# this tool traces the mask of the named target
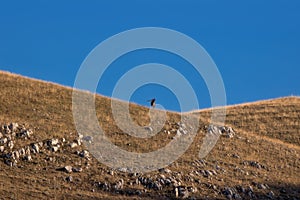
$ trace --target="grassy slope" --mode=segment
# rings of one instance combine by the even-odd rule
[[[239,185],[246,187],[253,184],[253,182],[268,184],[276,195],[287,195],[299,197],[300,183],[299,177],[300,173],[299,162],[300,99],[295,97],[289,97],[240,106],[235,106],[228,108],[227,113],[226,123],[237,130],[237,137],[230,139],[221,137],[213,150],[205,159],[207,164],[203,166],[195,165],[198,161],[197,157],[205,130],[205,125],[209,123],[210,110],[202,111],[194,115],[199,114],[201,118],[199,132],[189,150],[178,160],[168,167],[175,173],[180,173],[182,185],[191,185],[199,189],[194,196],[198,198],[206,196],[210,198],[225,198],[220,194],[216,193],[209,185],[214,185],[220,188],[227,186],[233,187]],[[34,130],[35,134],[34,139],[38,141],[54,137],[72,138],[77,134],[73,123],[72,112],[72,90],[55,84],[30,79],[8,73],[0,72],[0,120],[1,124],[16,122],[24,124]],[[55,171],[56,167],[65,163],[74,164],[75,160],[73,150],[57,153],[57,162],[50,164],[45,162],[42,158],[38,159],[39,164],[25,163],[23,168],[11,168],[7,166],[0,160],[0,197],[15,197],[20,199],[37,198],[76,198],[80,199],[97,198],[126,198],[122,196],[100,190],[92,191],[94,182],[99,181],[113,182],[120,178],[130,180],[129,174],[117,172],[112,177],[108,172],[109,168],[92,159],[89,169],[81,173],[71,175],[78,181],[74,183],[68,183],[64,180],[66,173]],[[114,123],[111,114],[109,98],[97,96],[96,105],[99,122],[104,128],[112,141],[121,147],[130,151],[147,152],[163,146],[170,141],[170,136],[160,133],[148,140],[136,139],[123,134]],[[194,180],[199,179],[201,183],[190,180],[190,173],[202,169],[213,169],[217,165],[226,170],[224,174],[220,173],[217,177],[207,178],[194,176]],[[130,108],[131,116],[139,125],[146,125],[149,121],[147,108],[132,104]],[[149,190],[143,197],[167,196],[172,188],[160,191]],[[257,169],[253,167],[242,165],[243,161],[249,160],[257,161],[267,169]],[[180,116],[175,113],[168,113],[168,121],[177,122]],[[156,176],[159,172],[151,172],[148,176]],[[136,188],[145,189],[141,186],[127,186]],[[233,157],[233,154],[238,154],[239,158]],[[259,189],[255,189],[259,193],[264,194]],[[281,193],[282,188],[288,193]]]

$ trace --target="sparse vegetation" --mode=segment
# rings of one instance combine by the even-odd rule
[[[200,122],[198,133],[189,149],[175,162],[164,169],[144,174],[135,174],[117,171],[113,171],[108,167],[100,163],[93,157],[87,161],[75,152],[84,150],[84,146],[62,148],[55,153],[46,151],[35,156],[32,162],[19,161],[16,166],[12,167],[4,163],[4,158],[0,158],[0,197],[4,199],[171,199],[176,198],[176,189],[179,194],[181,189],[188,191],[187,193],[182,192],[177,198],[216,199],[239,198],[250,199],[254,198],[261,199],[277,198],[288,199],[300,199],[300,139],[299,135],[300,127],[300,97],[287,97],[272,100],[227,107],[226,126],[233,127],[236,133],[233,138],[221,137],[214,148],[206,158],[199,160],[198,155],[203,138],[206,133],[210,118],[210,110],[197,111],[189,114],[199,116]],[[14,121],[32,130],[33,134],[29,140],[20,141],[15,148],[19,148],[24,145],[53,138],[66,138],[68,142],[75,140],[78,136],[74,125],[72,113],[72,89],[55,84],[31,79],[5,72],[0,72],[0,125],[9,124]],[[106,132],[111,141],[125,150],[136,152],[147,152],[155,150],[168,144],[176,133],[171,131],[170,135],[163,130],[176,129],[176,124],[180,119],[179,113],[167,112],[168,123],[164,124],[164,129],[150,139],[135,138],[122,132],[115,124],[110,109],[111,99],[97,95],[96,102],[97,117],[101,126]],[[130,104],[130,116],[139,126],[145,126],[149,124],[150,120],[147,114],[150,109],[134,104]],[[56,169],[68,165],[82,167],[82,172],[69,174]],[[163,177],[165,181],[170,178],[171,184],[161,183],[162,187],[150,187],[149,179],[154,182]],[[121,187],[116,187],[122,179]],[[172,181],[176,182],[176,187]]]

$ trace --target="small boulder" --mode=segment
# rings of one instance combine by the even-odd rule
[[[70,145],[71,148],[74,148],[78,146],[78,144],[74,142],[73,141]]]
[[[66,172],[67,173],[71,173],[72,171],[72,166],[67,165],[67,166],[57,169],[57,170]]]

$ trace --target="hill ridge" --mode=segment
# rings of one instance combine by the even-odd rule
[[[98,161],[88,150],[86,143],[82,142],[73,122],[72,107],[72,89],[60,85],[23,77],[18,75],[9,75],[0,71],[0,123],[1,127],[0,150],[4,149],[0,157],[0,198],[33,199],[133,199],[180,199],[184,198],[205,199],[296,199],[300,197],[299,179],[300,169],[299,131],[300,105],[299,98],[280,98],[272,101],[251,105],[232,107],[226,109],[226,127],[221,127],[217,131],[221,136],[210,153],[204,159],[199,159],[198,154],[205,135],[209,133],[211,111],[207,110],[194,114],[199,120],[199,129],[192,143],[185,153],[174,162],[164,168],[148,173],[132,173],[111,168]],[[167,119],[163,126],[162,130],[152,137],[145,139],[132,137],[118,127],[115,123],[110,109],[111,99],[97,94],[95,104],[99,123],[112,143],[127,151],[143,153],[162,148],[176,137],[188,137],[189,133],[180,122],[179,113],[167,112]],[[130,116],[137,125],[150,129],[149,108],[133,104],[129,104]],[[16,151],[23,153],[22,147],[29,151],[32,159],[21,156],[15,165],[10,163],[12,156],[17,157]],[[16,135],[6,132],[11,123],[17,123],[22,128],[15,130]],[[21,136],[25,130],[31,130],[30,138]],[[233,130],[234,134],[228,134],[222,130]],[[42,153],[36,152],[37,146]],[[118,100],[121,108],[123,102]],[[157,115],[160,111],[154,111]]]

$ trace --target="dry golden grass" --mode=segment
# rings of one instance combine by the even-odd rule
[[[214,148],[205,159],[206,166],[199,165],[198,153],[210,118],[210,109],[189,114],[200,117],[200,125],[198,133],[188,151],[168,167],[174,174],[180,174],[182,185],[195,187],[199,191],[190,195],[198,199],[222,199],[226,197],[220,193],[216,192],[227,186],[234,187],[240,185],[244,187],[253,186],[253,182],[267,184],[276,196],[284,198],[300,198],[300,147],[300,139],[299,135],[300,125],[300,97],[289,97],[272,100],[228,107],[227,112],[226,125],[233,127],[237,133],[233,139],[221,137]],[[140,185],[125,184],[125,189],[134,189],[147,190],[141,195],[128,196],[98,189],[94,186],[95,182],[104,182],[113,183],[121,178],[130,182],[136,179],[129,174],[116,171],[113,177],[109,174],[110,168],[92,159],[89,168],[80,173],[71,174],[75,180],[72,184],[65,181],[66,174],[56,170],[57,166],[69,165],[75,165],[78,160],[73,149],[68,148],[51,156],[57,158],[51,163],[47,162],[42,158],[37,158],[36,163],[22,163],[22,167],[10,167],[4,164],[0,157],[0,198],[7,199],[134,199],[153,199],[174,198],[172,187],[157,191],[145,188]],[[34,140],[38,141],[55,137],[75,138],[77,133],[74,125],[72,113],[72,89],[55,84],[26,78],[5,72],[0,72],[0,124],[6,124],[16,122],[34,130]],[[172,136],[161,132],[149,139],[136,138],[123,133],[116,125],[111,113],[111,99],[101,96],[96,96],[96,103],[97,116],[100,124],[112,142],[125,150],[137,152],[149,152],[162,147],[172,140]],[[130,117],[141,127],[149,124],[148,108],[130,104]],[[215,176],[207,178],[195,175],[195,171],[216,169],[217,165],[226,171]],[[180,114],[168,112],[167,117],[170,122],[174,123],[180,120]],[[266,168],[260,169],[243,164],[244,161],[257,161]],[[254,189],[259,198],[264,198],[265,191],[255,188]],[[158,176],[160,172],[156,171],[142,175],[152,177]],[[173,125],[165,124],[165,129],[169,129]],[[216,186],[217,190],[210,187]],[[237,154],[239,158],[232,155]],[[122,102],[118,103],[122,106]]]

